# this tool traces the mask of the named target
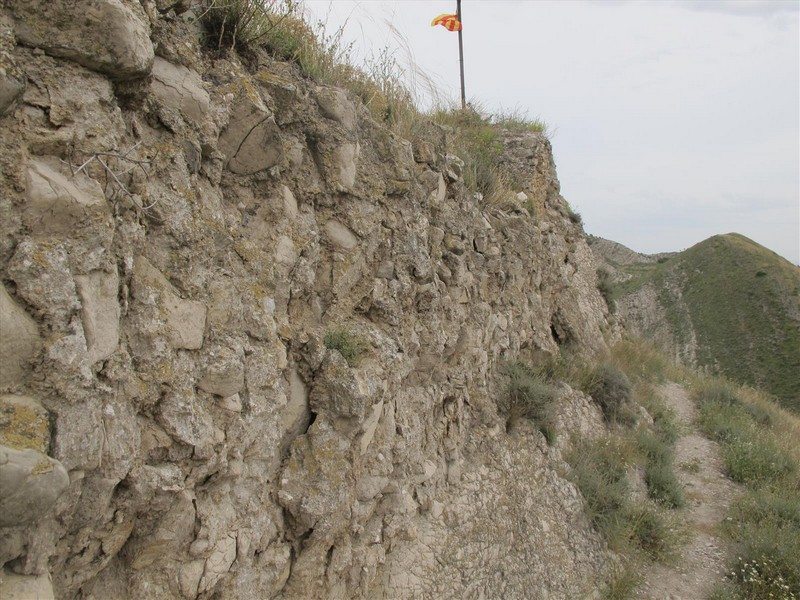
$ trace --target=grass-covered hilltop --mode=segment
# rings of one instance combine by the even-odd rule
[[[655,259],[611,249],[609,242],[595,238],[593,247],[604,259],[611,283],[607,291],[617,304],[623,317],[643,335],[653,338],[686,363],[709,370],[722,372],[740,382],[767,390],[786,406],[800,411],[800,269],[766,248],[739,234],[732,233],[712,237],[680,253]]]

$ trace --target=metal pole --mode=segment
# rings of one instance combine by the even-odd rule
[[[461,98],[462,110],[466,110],[465,86],[464,77],[464,62],[463,47],[462,30],[458,30],[459,50],[460,72],[461,94]],[[461,23],[461,0],[457,0],[457,20]]]

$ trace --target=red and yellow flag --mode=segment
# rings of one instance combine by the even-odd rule
[[[457,15],[453,14],[442,14],[437,17],[433,20],[431,24],[432,26],[441,25],[450,31],[462,31],[462,23],[458,20]]]

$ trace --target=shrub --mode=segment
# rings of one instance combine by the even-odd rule
[[[609,422],[629,422],[631,417],[629,404],[631,399],[632,389],[632,384],[623,371],[617,367],[608,363],[602,363],[593,369],[590,380],[587,387],[584,391],[589,394],[601,409],[605,418]]]
[[[640,584],[642,579],[641,575],[633,568],[629,565],[624,565],[611,574],[607,586],[602,592],[601,600],[625,600],[631,597],[633,593]]]
[[[347,330],[342,328],[339,328],[328,331],[325,335],[323,342],[326,348],[338,351],[346,361],[350,367],[354,367],[358,365],[368,349],[367,343],[361,338]]]
[[[613,297],[613,286],[611,273],[607,269],[602,268],[597,269],[598,285],[598,289],[606,302],[608,306],[609,310],[612,314],[616,312],[616,303]]]
[[[571,478],[580,490],[586,502],[590,519],[608,537],[617,522],[621,510],[627,506],[629,488],[627,480],[627,466],[631,457],[621,440],[609,439],[591,443],[585,443],[576,447],[569,457],[569,461],[572,467]]]
[[[649,497],[669,508],[681,508],[685,503],[682,487],[676,476],[674,466],[674,455],[673,442],[659,435],[646,431],[639,433],[638,444],[646,459],[645,470],[645,480],[648,490]]]
[[[296,25],[303,22],[295,16],[297,12],[297,4],[291,0],[284,0],[280,3],[273,0],[204,0],[201,21],[205,29],[207,45],[219,51],[235,50],[240,53],[247,55],[266,42],[268,38],[277,39],[287,30],[284,21],[289,20]],[[284,54],[281,58],[289,58]]]
[[[667,520],[650,507],[636,506],[627,508],[625,518],[630,524],[630,537],[632,542],[652,560],[665,560],[673,551],[674,535]]]
[[[787,600],[796,600],[800,591],[797,587],[786,580],[783,575],[785,565],[781,564],[771,557],[765,556],[747,559],[739,558],[737,568],[731,573],[739,585],[744,597],[750,600],[770,600],[774,599]]]
[[[568,206],[568,217],[571,222],[575,224],[583,224],[582,216],[579,212],[575,211]]]
[[[545,437],[550,445],[555,441],[554,402],[557,396],[557,389],[524,364],[517,362],[507,366],[508,385],[505,394],[499,404],[500,411],[505,414],[509,426],[513,426],[519,419],[528,419],[534,422],[539,430]]]

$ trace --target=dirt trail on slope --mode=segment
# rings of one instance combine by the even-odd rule
[[[715,532],[717,527],[724,519],[731,501],[741,489],[723,474],[723,464],[717,444],[700,435],[694,423],[696,410],[685,389],[677,384],[671,383],[662,387],[660,391],[666,403],[675,413],[684,433],[675,444],[675,464],[677,475],[685,489],[686,505],[681,511],[681,517],[691,537],[682,549],[679,559],[672,565],[655,565],[645,573],[644,581],[634,598],[656,600],[703,600],[717,583],[722,582],[727,562],[727,545]]]

